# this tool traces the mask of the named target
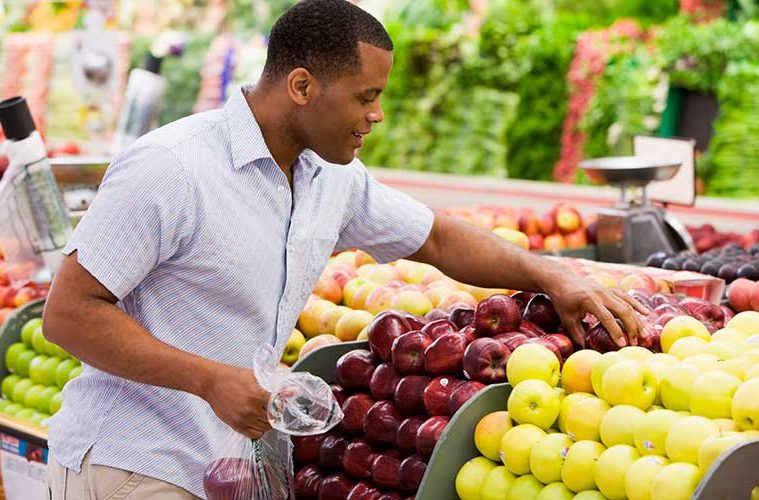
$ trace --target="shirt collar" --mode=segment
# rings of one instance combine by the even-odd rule
[[[237,87],[232,93],[224,108],[227,118],[229,129],[233,167],[235,171],[260,159],[269,159],[274,160],[265,142],[260,128],[248,104],[242,87]]]

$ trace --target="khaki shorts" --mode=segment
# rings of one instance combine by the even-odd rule
[[[198,498],[185,490],[169,483],[140,474],[106,466],[89,464],[89,450],[83,460],[80,474],[59,464],[52,456],[48,454],[47,480],[48,498],[54,500],[139,500],[146,499],[177,500],[194,499]]]

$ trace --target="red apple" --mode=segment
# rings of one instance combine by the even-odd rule
[[[448,404],[449,415],[453,416],[459,408],[478,392],[486,386],[478,381],[465,381],[452,392]]]
[[[456,325],[457,329],[462,329],[467,326],[473,323],[474,319],[474,309],[467,307],[457,307],[450,312],[449,319]]]
[[[432,339],[424,333],[420,331],[411,331],[396,338],[393,342],[391,350],[391,356],[393,365],[400,374],[420,374],[424,373],[424,352],[428,346],[432,343]]]
[[[411,416],[401,422],[398,428],[396,436],[396,444],[399,450],[405,453],[414,451],[416,447],[416,434],[419,426],[426,421],[426,417],[416,416]]]
[[[378,401],[367,412],[364,425],[364,433],[366,437],[370,442],[375,444],[394,445],[398,428],[402,419],[401,414],[393,403],[389,401]]]
[[[661,352],[660,338],[662,329],[656,324],[644,320],[644,326],[637,339],[637,345],[646,348],[655,352]]]
[[[706,326],[711,334],[724,327],[725,321],[725,315],[721,308],[717,305],[703,299],[691,297],[686,297],[680,302],[680,306],[686,310],[688,314],[699,320]]]
[[[373,487],[369,484],[365,482],[361,482],[356,484],[348,495],[345,500],[378,500],[382,495],[379,490]]]
[[[333,394],[338,404],[338,405],[342,406],[343,403],[348,396],[344,388],[338,384],[331,384],[330,387]]]
[[[424,367],[427,373],[434,376],[446,374],[458,374],[461,370],[464,351],[466,347],[466,340],[462,335],[456,334],[444,334],[427,347],[424,353]]]
[[[735,312],[731,309],[724,305],[719,306],[721,307],[725,316],[724,321],[726,325],[735,315]],[[759,292],[756,292],[756,290],[759,290],[759,285],[755,285],[755,295]]]
[[[318,496],[319,488],[323,480],[318,468],[316,465],[307,465],[298,471],[294,479],[294,490],[295,494],[298,499],[313,500],[317,500]]]
[[[621,347],[616,344],[607,330],[601,323],[599,323],[588,331],[585,336],[585,347],[602,353],[619,350]],[[616,320],[617,323],[624,332],[624,327],[620,320]]]
[[[395,389],[401,377],[391,363],[381,363],[375,370],[370,380],[369,388],[372,395],[376,400],[390,399],[394,396]]]
[[[445,334],[458,332],[458,329],[456,325],[446,317],[445,319],[440,319],[431,321],[420,330],[430,337],[433,341]]]
[[[562,233],[566,233],[576,231],[582,227],[582,219],[577,209],[569,205],[561,204],[556,209],[555,214],[557,227]]]
[[[403,500],[403,498],[399,493],[395,492],[387,492],[389,493],[384,493],[380,496],[378,500]]]
[[[335,376],[337,382],[346,389],[350,389],[369,388],[369,383],[377,363],[376,357],[370,351],[363,349],[357,349],[349,352],[341,356],[338,360],[336,365]]]
[[[416,446],[418,455],[424,458],[430,458],[435,445],[442,434],[450,418],[443,416],[433,416],[422,424],[417,431],[417,439]]]
[[[566,244],[568,248],[574,249],[581,248],[588,246],[588,235],[586,229],[582,228],[571,232],[569,232],[563,236]]]
[[[370,324],[367,333],[368,339],[371,351],[383,361],[390,361],[392,344],[397,337],[412,330],[411,324],[405,318],[396,312],[392,311],[384,311],[377,315]]]
[[[550,350],[554,353],[558,360],[561,366],[563,363],[563,358],[560,351],[559,347],[550,340],[549,340],[544,337],[538,338],[531,338],[524,342],[527,343],[532,343],[542,345]]]
[[[465,338],[467,345],[474,341],[474,340],[478,338],[477,336],[475,327],[473,325],[469,325],[464,328],[457,333]]]
[[[519,231],[524,233],[529,236],[539,233],[538,221],[531,209],[520,209],[518,213],[517,222]]]
[[[509,332],[492,337],[493,339],[501,343],[512,352],[520,345],[524,343],[530,338],[535,338],[525,334],[521,332]]]
[[[353,488],[355,484],[347,478],[344,474],[338,473],[327,476],[322,481],[319,490],[318,500],[345,500]]]
[[[429,383],[425,389],[423,397],[424,405],[427,415],[433,416],[437,415],[448,416],[448,403],[451,393],[463,382],[455,377],[447,376],[442,376],[434,379]]]
[[[463,364],[464,375],[471,380],[473,380],[487,384],[492,383],[506,382],[506,365],[511,353],[509,349],[502,343],[492,338],[479,338],[468,345],[464,353]]]
[[[524,312],[530,300],[534,297],[535,293],[531,292],[519,291],[510,296],[517,302],[517,304],[520,310],[520,314],[524,314]]]
[[[411,455],[402,461],[399,468],[399,487],[400,491],[408,493],[415,493],[418,489],[420,485],[426,469],[426,463],[417,455]]]
[[[677,305],[679,301],[676,295],[671,294],[659,293],[654,293],[650,298],[651,305],[655,308],[663,304],[668,304]]]
[[[292,436],[293,447],[293,459],[298,464],[310,464],[316,462],[322,442],[325,438],[327,434],[317,434],[319,435],[303,436]]]
[[[411,313],[404,311],[395,311],[399,314],[408,322],[412,330],[420,330],[426,325],[427,321],[424,317]]]
[[[642,305],[648,309],[653,311],[654,307],[651,301],[652,293],[648,290],[637,288],[632,289],[628,290],[627,294],[636,300]]]
[[[540,234],[533,234],[528,236],[529,246],[529,250],[544,250],[544,237]]]
[[[536,294],[528,304],[524,314],[524,319],[536,325],[544,331],[549,332],[556,331],[560,325],[561,321],[551,300],[546,294]]]
[[[372,465],[372,480],[375,485],[383,489],[397,489],[399,485],[398,482],[399,476],[400,460],[397,458],[388,454],[381,453],[376,456]]]
[[[543,236],[547,236],[556,232],[557,229],[554,217],[549,213],[544,213],[538,220],[538,225],[539,231]]]
[[[523,320],[520,325],[518,331],[523,333],[529,337],[539,337],[543,336],[547,334],[547,332],[537,325],[527,320]]]
[[[348,444],[348,440],[341,435],[331,434],[325,437],[321,444],[317,460],[319,467],[323,470],[334,469],[338,469],[342,467],[342,460],[343,454]]]
[[[371,477],[371,466],[376,454],[368,442],[362,438],[358,438],[348,444],[342,458],[342,463],[344,471],[351,477],[357,479],[367,479]]]
[[[501,294],[495,294],[481,301],[476,307],[475,312],[474,325],[478,336],[483,337],[491,337],[498,334],[513,331],[519,328],[522,320],[518,305],[515,300],[508,296]]]
[[[425,318],[428,323],[442,319],[448,319],[448,313],[442,309],[438,308],[433,308],[425,314]],[[424,331],[424,328],[421,329]]]
[[[429,377],[421,375],[407,375],[400,379],[394,394],[394,401],[397,409],[402,413],[408,415],[421,413],[425,412],[423,395],[426,388],[430,381]]]
[[[348,397],[341,407],[344,414],[343,420],[339,423],[342,431],[348,434],[361,434],[363,430],[364,421],[366,414],[369,409],[376,402],[373,398],[367,394],[363,393],[359,393]]]
[[[567,359],[574,351],[574,346],[571,339],[567,336],[563,334],[556,333],[547,335],[543,338],[551,342],[559,349],[562,359]]]

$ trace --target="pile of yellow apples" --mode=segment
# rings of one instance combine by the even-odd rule
[[[631,345],[603,355],[587,349],[573,353],[560,368],[556,357],[542,345],[524,344],[513,352],[507,366],[508,381],[512,387],[505,410],[484,415],[476,427],[473,440],[481,456],[471,459],[458,472],[455,483],[458,496],[463,500],[595,499],[672,500],[689,499],[718,457],[737,444],[759,439],[759,312],[742,312],[730,320],[725,328],[710,335],[705,326],[690,316],[675,317],[665,325],[661,335],[662,354]],[[751,495],[759,498],[759,485]]]

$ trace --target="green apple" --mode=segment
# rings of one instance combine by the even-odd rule
[[[62,404],[62,392],[57,392],[51,397],[49,407],[49,414],[54,415],[61,408]]]
[[[36,408],[39,412],[51,413],[51,403],[56,394],[60,394],[60,390],[55,387],[45,387],[41,393],[39,397],[38,404]]]
[[[545,486],[534,500],[573,500],[575,497],[574,493],[570,490],[561,482],[555,482]]]
[[[530,454],[533,446],[546,436],[546,433],[540,428],[532,424],[522,424],[509,429],[504,435],[501,442],[501,460],[508,470],[514,474],[519,475],[528,474],[530,471]]]
[[[23,378],[29,377],[29,371],[32,359],[37,356],[36,352],[31,349],[26,349],[26,350],[17,355],[15,366],[17,374]]]
[[[460,468],[455,480],[455,488],[458,495],[461,500],[479,500],[481,487],[487,473],[497,466],[496,464],[484,457],[476,457],[468,461]]]
[[[665,447],[667,455],[673,462],[686,462],[692,464],[698,464],[698,453],[701,445],[708,437],[721,434],[719,428],[713,421],[705,417],[699,416],[689,416],[678,420],[672,427],[669,432],[665,441]]]
[[[69,382],[80,375],[82,374],[83,368],[80,364],[69,372],[69,378],[67,382],[68,383]]]
[[[23,404],[27,390],[33,386],[34,382],[28,378],[24,378],[17,382],[14,387],[10,399],[19,404]]]
[[[50,355],[55,356],[61,359],[67,359],[73,357],[60,346],[54,343],[50,343]]]
[[[29,421],[36,412],[34,409],[30,408],[23,408],[23,409],[19,411],[15,414],[15,418],[16,417],[23,420]]]
[[[690,316],[685,315],[673,318],[666,324],[662,330],[660,339],[662,352],[668,353],[674,342],[681,338],[689,336],[694,336],[699,337],[707,341],[711,338],[710,334],[705,325],[698,320]]]
[[[11,395],[15,386],[22,378],[20,376],[13,374],[15,375],[9,375],[3,378],[2,382],[0,385],[0,390],[5,398],[11,399]]]
[[[14,403],[8,399],[3,398],[1,399],[0,400],[0,412],[3,412],[6,407]]]
[[[506,497],[507,500],[535,500],[544,487],[534,476],[527,474],[515,479],[510,488]]]
[[[509,384],[513,387],[525,380],[536,379],[542,380],[553,387],[557,386],[559,379],[560,371],[559,362],[555,354],[546,347],[538,344],[522,344],[516,348],[509,358],[507,366],[507,377]]]
[[[611,408],[604,414],[599,428],[599,432],[601,440],[606,447],[623,444],[634,446],[634,432],[637,426],[646,414],[645,412],[635,406],[627,405],[619,405]]]
[[[604,354],[594,362],[591,372],[591,384],[594,392],[600,399],[605,399],[602,386],[602,379],[605,372],[609,367],[618,362],[624,361],[625,359],[622,355],[617,352],[608,352]]]
[[[35,412],[32,416],[30,420],[32,423],[41,427],[45,426],[44,421],[50,418],[50,415],[49,415],[45,413]]]
[[[25,409],[25,408],[22,404],[14,403],[4,407],[6,408],[2,411],[7,415],[16,416],[17,413]]]
[[[504,500],[512,484],[517,477],[507,470],[505,466],[499,465],[489,471],[486,475],[481,485],[480,494],[480,500]]]
[[[557,426],[561,432],[566,432],[566,418],[571,407],[579,401],[590,397],[595,398],[593,394],[582,392],[574,392],[562,399],[559,415],[557,421]]]
[[[605,446],[595,441],[583,440],[577,442],[572,445],[566,455],[564,463],[561,472],[561,476],[562,480],[567,487],[574,492],[578,492],[586,490],[591,490],[596,488],[595,477],[595,469],[598,458],[605,450]]]
[[[50,347],[51,343],[45,338],[43,332],[41,325],[34,329],[31,338],[32,348],[38,353],[48,355],[51,351]]]
[[[61,362],[61,359],[57,357],[48,357],[43,363],[40,369],[44,378],[43,384],[49,386],[56,385],[56,371],[58,367]]]
[[[690,500],[701,478],[701,474],[698,467],[691,463],[670,463],[662,468],[656,476],[653,482],[651,490],[651,500]]]
[[[16,373],[16,360],[19,355],[27,349],[26,345],[22,342],[17,342],[10,345],[6,350],[4,359],[6,369],[12,373]]]
[[[609,367],[604,374],[602,380],[603,391],[606,401],[613,406],[625,404],[630,405],[646,410],[652,405],[656,396],[657,388],[656,376],[651,368],[642,361],[630,360],[616,363]]]
[[[713,354],[705,353],[701,353],[703,354],[698,354],[685,359],[681,362],[688,364],[690,364],[697,367],[701,373],[712,370],[717,369],[721,361],[718,357]]]
[[[560,408],[560,398],[554,387],[542,380],[535,379],[531,380],[525,380],[516,385],[509,396],[507,404],[507,410],[512,419],[519,424],[533,424],[545,430],[549,429],[557,419]]]
[[[607,500],[603,494],[597,490],[587,490],[579,492],[575,495],[574,500]]]
[[[611,500],[622,500],[626,499],[625,480],[629,467],[641,457],[635,447],[623,444],[619,444],[606,449],[598,458],[594,474],[594,478],[599,491]]]
[[[530,470],[535,477],[540,481],[545,484],[561,481],[561,471],[564,461],[568,449],[572,446],[573,442],[566,434],[560,433],[553,433],[547,435],[532,447],[529,460]]]
[[[36,409],[39,404],[41,393],[45,390],[45,386],[38,384],[31,386],[27,391],[24,398],[23,403],[26,407]]]
[[[733,434],[711,436],[704,440],[699,449],[698,459],[698,463],[701,473],[705,475],[709,470],[711,466],[717,458],[729,449],[738,444],[748,441],[749,438],[739,433]]]
[[[487,414],[480,420],[475,428],[474,437],[475,446],[482,455],[491,460],[496,461],[500,460],[501,441],[505,433],[512,428],[512,423],[507,411],[498,411]]]
[[[653,355],[652,351],[643,347],[637,346],[626,346],[621,349],[617,352],[625,358],[629,360],[633,360],[644,361],[649,358]]]
[[[737,314],[726,323],[725,327],[739,330],[748,335],[751,336],[755,334],[759,334],[759,312],[753,311],[746,311]]]
[[[285,346],[281,359],[281,361],[290,366],[294,364],[298,359],[300,351],[306,340],[302,333],[294,328]]]
[[[716,370],[707,372],[701,375],[695,380],[694,385],[690,400],[690,410],[694,415],[698,415],[713,419],[731,417],[731,411],[733,395],[741,384],[741,380],[733,375],[720,371]]]
[[[42,318],[34,318],[29,320],[23,325],[20,333],[21,339],[28,347],[32,348],[32,335],[35,330],[42,325]]]
[[[625,491],[629,500],[651,500],[653,482],[660,470],[671,462],[663,456],[653,455],[638,458],[627,470],[625,481]]]
[[[759,378],[752,378],[742,383],[736,391],[733,397],[731,414],[739,429],[743,431],[755,430],[759,430]]]
[[[587,398],[577,402],[571,407],[568,413],[566,422],[567,434],[575,441],[585,440],[600,441],[600,424],[605,414],[610,408],[609,404],[598,398]]]
[[[743,346],[736,344],[727,342],[713,341],[706,345],[702,352],[704,354],[710,354],[715,355],[718,359],[722,361],[734,358],[742,354],[745,350]]]
[[[43,367],[44,363],[49,359],[47,355],[43,354],[38,354],[40,355],[35,356],[30,363],[29,370],[29,378],[36,383],[47,385],[46,380],[47,375]]]
[[[690,404],[691,390],[695,381],[702,372],[694,365],[684,362],[680,362],[670,368],[661,380],[660,392],[662,403],[666,408],[673,410],[690,410]]]
[[[61,390],[65,384],[69,380],[70,372],[79,365],[74,359],[69,358],[61,361],[56,369],[55,376],[55,385]]]
[[[702,353],[709,342],[701,337],[691,336],[680,338],[673,343],[668,352],[668,354],[672,355],[681,360]]]
[[[667,436],[674,423],[682,417],[672,410],[662,409],[664,410],[656,410],[645,414],[641,419],[634,431],[634,442],[637,450],[643,455],[659,455],[663,456],[667,453],[665,444]]]

